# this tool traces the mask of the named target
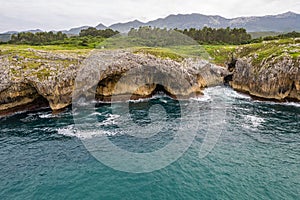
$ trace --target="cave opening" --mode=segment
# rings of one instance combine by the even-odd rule
[[[225,77],[224,78],[224,83],[225,85],[229,85],[230,82],[233,81],[233,74],[231,74]]]
[[[172,94],[166,90],[164,86],[160,84],[156,84],[155,90],[154,90],[152,94],[153,96],[156,95],[163,95],[172,96]]]
[[[229,72],[234,72],[235,68],[236,68],[237,60],[238,59],[234,58],[233,54],[231,59],[227,64]]]
[[[32,111],[49,108],[49,103],[47,99],[40,94],[38,92],[36,88],[30,84],[21,84],[18,89],[21,91],[25,91],[18,96],[14,96],[14,93],[18,93],[19,91],[13,88],[12,87],[11,91],[8,90],[4,91],[2,95],[6,95],[6,97],[0,99],[0,103],[4,109],[0,109],[0,116],[3,116],[18,112],[23,112]]]

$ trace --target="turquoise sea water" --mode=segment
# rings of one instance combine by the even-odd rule
[[[93,157],[82,143],[83,138],[77,135],[71,110],[55,115],[48,109],[32,112],[18,114],[0,119],[0,199],[299,199],[300,193],[300,108],[299,104],[262,102],[252,100],[246,96],[239,94],[226,87],[218,87],[207,90],[205,96],[197,100],[201,114],[199,119],[200,125],[193,143],[187,151],[176,161],[163,169],[148,173],[135,174],[115,170],[103,164]],[[205,137],[208,114],[215,111],[210,106],[212,102],[226,104],[226,115],[224,127],[211,127],[212,131],[219,131],[223,130],[217,143],[208,156],[200,158],[198,154]],[[120,133],[110,135],[110,140],[126,149],[137,152],[160,148],[172,141],[172,133],[167,130],[165,136],[140,143],[128,136]],[[146,101],[131,103],[134,119],[142,125],[150,123],[146,113],[148,104],[167,105],[167,111],[170,116],[181,117],[177,110],[178,102],[173,101],[166,97],[157,97]],[[110,105],[101,105],[96,111],[99,121],[107,123],[107,129],[116,132],[116,120],[110,112]],[[172,127],[177,127],[176,121],[168,120]]]

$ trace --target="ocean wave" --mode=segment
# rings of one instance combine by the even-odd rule
[[[22,122],[27,123],[32,122],[38,120],[38,115],[34,113],[30,113],[24,118],[19,120]]]
[[[87,121],[91,118],[101,115],[101,113],[95,112],[93,112],[84,119],[83,118],[82,124],[74,125],[69,125],[65,127],[57,129],[58,134],[63,135],[69,137],[76,137],[82,139],[87,139],[102,135],[110,136],[118,134],[114,131],[116,130],[107,131],[103,130],[103,127],[108,126],[115,125],[118,123],[117,120],[120,116],[121,115],[111,114],[107,114],[105,115],[106,119],[104,121],[95,123],[91,121],[90,123],[86,124],[86,127],[84,126]],[[80,123],[80,121],[77,122]]]
[[[62,128],[58,128],[57,131],[57,132],[59,135],[63,135],[69,137],[75,137],[80,138],[80,134],[78,134],[76,130],[74,125],[70,125]]]
[[[49,119],[54,117],[53,116],[52,113],[47,113],[49,114],[45,113],[43,113],[39,115],[39,118],[45,119]]]
[[[252,98],[248,95],[237,92],[232,89],[227,89],[229,90],[225,90],[225,95],[236,99],[248,99],[248,100]]]
[[[76,129],[76,125],[70,125],[62,128],[58,128],[57,131],[58,134],[61,135],[68,137],[75,137],[81,139],[90,139],[94,138],[98,136],[113,136],[117,134],[119,134],[115,131],[107,131],[99,129],[89,130],[80,130]]]
[[[104,126],[113,125],[117,124],[116,119],[120,118],[120,115],[114,114],[109,114],[107,119],[100,123],[99,124],[100,126]]]
[[[171,97],[165,94],[158,94],[153,96],[152,97],[139,99],[135,100],[129,100],[125,102],[129,103],[127,102],[132,103],[134,103],[147,102],[147,101],[159,99],[161,102],[166,103],[168,102],[165,100],[163,100],[163,98],[167,98],[172,99]]]
[[[245,115],[244,118],[246,122],[244,125],[243,123],[243,127],[250,129],[253,128],[257,128],[261,126],[263,126],[261,125],[265,122],[265,118],[264,120],[263,118],[251,115]]]
[[[210,102],[208,101],[212,100],[211,96],[207,94],[204,94],[204,95],[200,97],[195,97],[197,98],[194,97],[190,99],[194,101],[205,102]]]
[[[300,103],[294,102],[280,102],[268,101],[264,101],[256,100],[253,102],[258,103],[260,103],[272,105],[278,105],[287,106],[296,107],[300,107]]]

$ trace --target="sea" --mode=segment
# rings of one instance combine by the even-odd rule
[[[47,107],[36,111],[23,112],[0,118],[0,200],[23,199],[123,199],[188,199],[279,199],[300,199],[300,103],[261,101],[255,100],[246,95],[240,94],[225,86],[206,89],[203,96],[186,100],[172,99],[162,93],[151,98],[138,101],[104,103],[98,102],[86,113],[74,106],[55,114]]]

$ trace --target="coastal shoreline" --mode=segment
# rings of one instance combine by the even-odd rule
[[[235,90],[251,96],[254,99],[279,102],[300,102],[300,61],[299,57],[294,59],[289,56],[282,56],[266,58],[260,63],[255,64],[257,55],[251,53],[245,56],[237,55],[241,57],[226,63],[226,67],[222,67],[203,60],[186,58],[182,61],[176,61],[166,58],[160,58],[153,55],[140,53],[137,54],[127,50],[110,50],[98,51],[98,55],[82,54],[46,51],[29,49],[23,51],[24,56],[16,55],[11,58],[8,54],[0,57],[1,61],[0,114],[2,116],[16,112],[27,110],[33,110],[49,106],[54,112],[59,111],[71,105],[76,82],[76,77],[83,74],[82,67],[93,55],[96,59],[100,59],[104,56],[111,58],[106,61],[106,67],[98,68],[102,75],[96,82],[98,85],[96,89],[95,99],[102,101],[110,101],[112,96],[116,98],[126,95],[135,100],[139,99],[152,97],[159,90],[171,97],[176,98],[176,96],[188,96],[192,94],[201,95],[205,88],[213,86],[227,84]],[[182,78],[190,81],[191,87],[176,89],[171,87],[177,82],[171,79],[164,82],[167,87],[158,88],[158,84],[140,88],[132,94],[130,92],[134,86],[133,82],[123,85],[123,91],[114,91],[114,88],[118,81],[126,72],[135,68],[139,68],[147,65],[152,66],[156,66],[165,73],[182,72]],[[154,75],[149,70],[148,74],[140,73],[140,78],[145,75],[149,79],[154,79]],[[236,51],[243,51],[243,49],[238,49]]]

